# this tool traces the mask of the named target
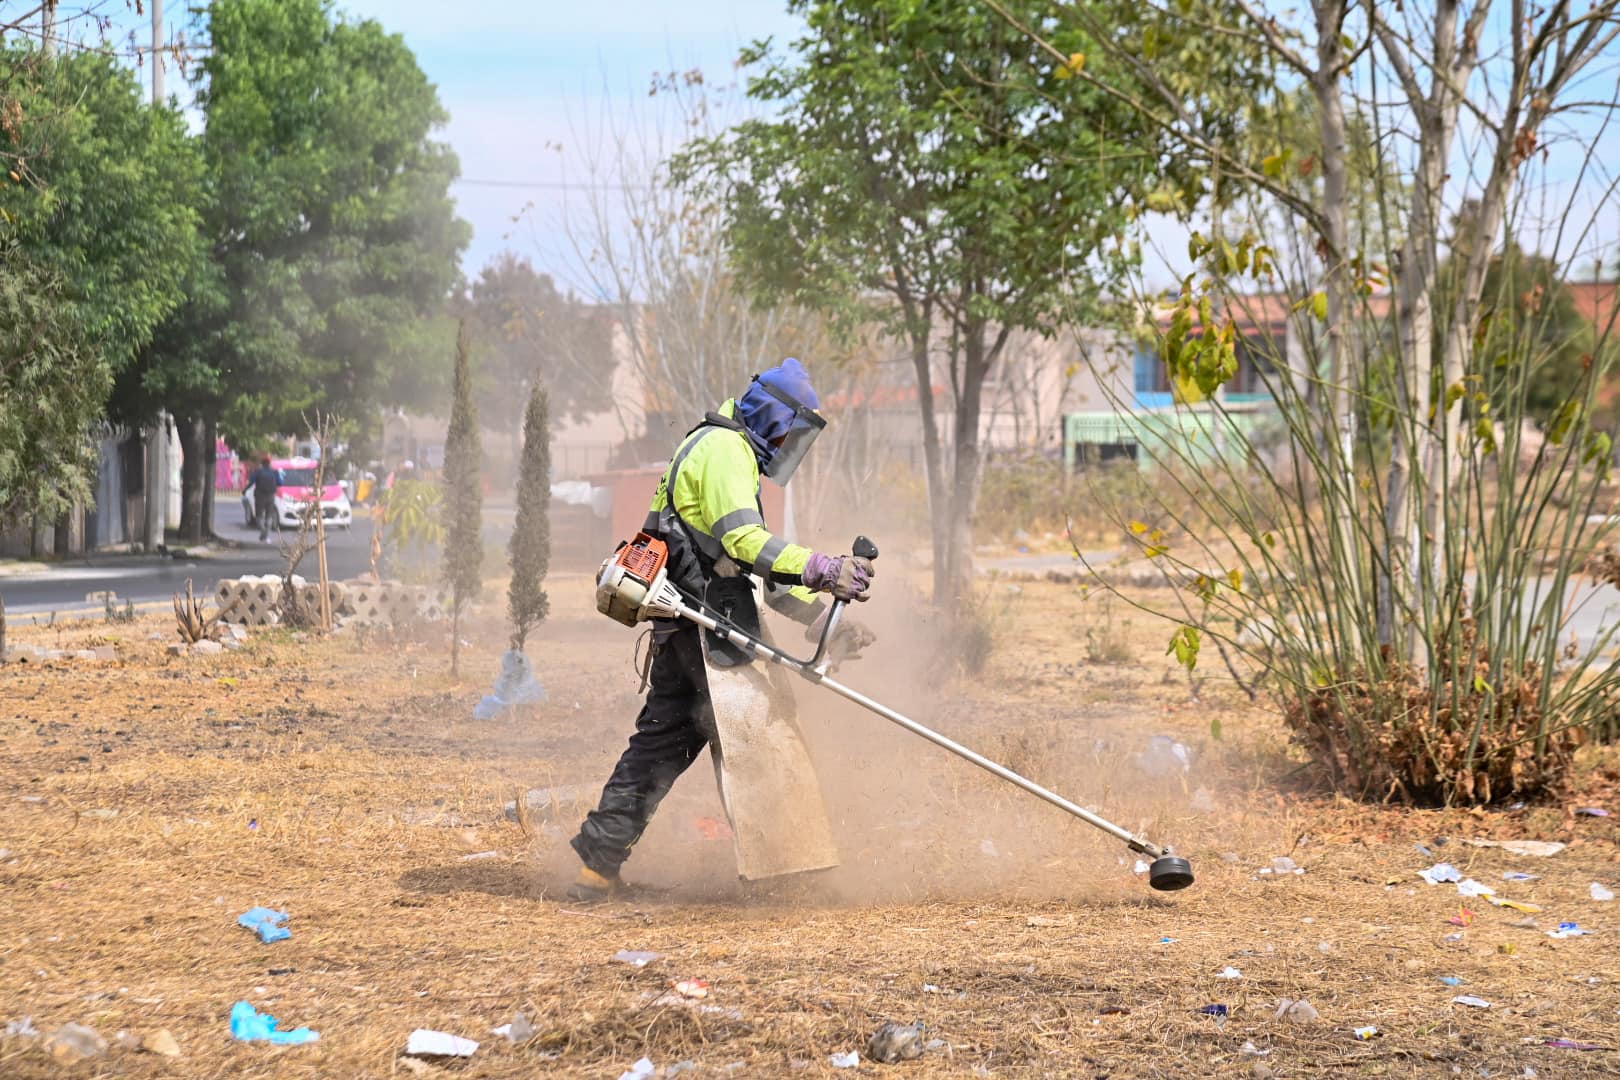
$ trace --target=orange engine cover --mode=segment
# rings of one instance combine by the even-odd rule
[[[653,582],[668,561],[668,549],[665,542],[644,532],[638,532],[634,539],[620,549],[615,560],[616,564],[622,567],[630,574],[648,584]]]

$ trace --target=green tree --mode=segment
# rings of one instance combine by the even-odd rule
[[[459,674],[459,623],[465,605],[477,597],[480,587],[483,556],[481,530],[481,452],[477,411],[473,398],[470,342],[464,322],[457,337],[450,418],[445,447],[443,519],[444,525],[443,580],[452,593],[452,675]]]
[[[1511,243],[1491,261],[1485,275],[1482,293],[1481,335],[1474,347],[1472,360],[1476,371],[1485,365],[1522,368],[1526,383],[1523,407],[1526,414],[1544,426],[1550,425],[1561,408],[1576,395],[1598,345],[1596,329],[1582,316],[1555,260],[1526,252]],[[1454,281],[1454,268],[1448,260],[1440,271],[1442,282]]]
[[[559,415],[576,419],[610,408],[614,362],[609,319],[574,296],[559,291],[550,276],[538,273],[528,260],[507,251],[493,257],[470,287],[463,304],[479,354],[478,405],[486,426],[517,435],[525,420],[527,396],[513,391],[541,382],[545,385],[549,404]]]
[[[549,599],[542,586],[548,568],[550,551],[549,520],[550,483],[549,426],[549,396],[544,385],[537,382],[530,395],[524,418],[524,440],[517,488],[515,525],[509,546],[512,575],[508,592],[509,615],[513,628],[511,646],[513,650],[522,652],[529,630],[544,620],[549,610]]]
[[[202,157],[176,111],[145,105],[135,75],[110,58],[87,50],[55,57],[9,48],[0,57],[0,249],[5,251],[6,294],[0,336],[7,344],[8,399],[0,408],[26,406],[28,415],[16,414],[9,460],[34,462],[22,473],[0,478],[9,512],[55,516],[88,495],[90,426],[107,407],[112,378],[124,376],[186,294],[186,280],[205,252],[198,230]]]
[[[299,415],[312,408],[337,411],[367,428],[385,405],[425,405],[420,395],[439,384],[425,374],[450,341],[441,313],[459,277],[458,258],[470,235],[447,193],[459,167],[451,150],[431,136],[447,118],[436,93],[401,38],[372,21],[337,18],[327,0],[220,0],[207,9],[211,51],[199,66],[197,99],[207,122],[202,140],[212,194],[206,224],[223,284],[224,306],[200,305],[189,311],[197,321],[176,339],[201,343],[214,377],[183,380],[205,391],[197,407],[213,411],[238,441],[297,426]],[[160,363],[191,367],[186,358],[168,355]]]
[[[1045,334],[1081,316],[1134,256],[1120,232],[1124,214],[1141,192],[1169,183],[1155,128],[1107,93],[1082,86],[1070,102],[1074,122],[1060,124],[1047,96],[1009,81],[1033,67],[1056,68],[1037,45],[984,3],[918,4],[911,0],[791,0],[809,30],[783,52],[759,42],[742,57],[754,71],[748,93],[765,114],[718,138],[697,142],[677,163],[678,172],[729,190],[729,237],[741,274],[762,299],[832,313],[849,324],[870,317],[908,342],[921,414],[935,553],[935,601],[951,604],[970,576],[972,527],[982,457],[979,442],[983,388],[1015,329]],[[950,406],[948,424],[935,414],[935,391],[943,383]],[[1030,0],[1014,6],[1038,17],[1045,7]]]
[[[111,368],[103,352],[94,346],[76,314],[61,274],[29,260],[14,243],[0,248],[0,522],[54,520],[77,500],[88,498],[96,462],[87,433],[102,411],[111,381]]]

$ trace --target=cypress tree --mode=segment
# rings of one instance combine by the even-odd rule
[[[549,599],[541,586],[548,568],[550,549],[549,525],[550,474],[548,396],[544,384],[537,380],[528,402],[524,418],[523,443],[516,497],[516,521],[509,547],[512,575],[508,592],[509,614],[512,625],[511,649],[522,652],[528,631],[543,621],[549,611]]]
[[[445,446],[443,511],[445,520],[442,574],[444,583],[451,592],[452,622],[451,675],[459,675],[459,623],[464,606],[476,597],[481,583],[482,550],[481,533],[481,450],[476,410],[473,402],[469,337],[464,319],[458,329],[450,421]]]

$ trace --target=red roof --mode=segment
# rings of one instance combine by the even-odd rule
[[[1583,318],[1594,324],[1600,334],[1606,331],[1620,334],[1620,281],[1598,282],[1567,282],[1576,308]]]

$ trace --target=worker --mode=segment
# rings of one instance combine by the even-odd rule
[[[772,534],[765,525],[759,492],[762,475],[785,486],[826,422],[816,411],[820,401],[801,362],[790,358],[754,379],[744,394],[707,414],[679,445],[657,489],[644,530],[667,543],[670,581],[756,638],[761,636],[753,580],[761,579],[768,605],[808,627],[807,636],[816,639],[828,609],[814,594],[827,592],[840,601],[865,600],[875,567],[865,557],[819,554]],[[605,786],[598,807],[587,816],[571,845],[584,864],[567,895],[573,901],[604,900],[622,887],[619,872],[665,794],[715,735],[705,666],[704,631],[686,619],[654,619],[645,681],[649,689],[627,746]],[[874,640],[870,632],[851,620],[842,619],[832,645],[851,658]],[[723,668],[747,662],[751,658],[711,632],[707,661]]]

